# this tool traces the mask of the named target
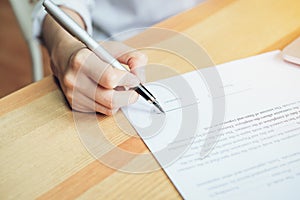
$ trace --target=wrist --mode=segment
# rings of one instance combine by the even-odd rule
[[[73,40],[62,40],[56,43],[52,50],[51,49],[50,56],[51,60],[53,63],[55,70],[52,71],[56,73],[55,74],[56,76],[63,75],[65,74],[69,67],[70,60],[71,60],[73,56],[75,56],[77,52],[83,48],[87,48],[83,44],[75,39]]]

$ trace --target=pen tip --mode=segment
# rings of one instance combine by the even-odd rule
[[[165,114],[165,112],[158,102],[156,101],[154,102],[153,102],[156,107],[157,107],[160,112]]]

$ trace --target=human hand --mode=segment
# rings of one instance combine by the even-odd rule
[[[121,107],[135,102],[139,96],[134,90],[124,90],[124,88],[131,88],[136,86],[143,81],[143,70],[139,70],[147,63],[147,57],[143,54],[121,43],[115,42],[106,42],[101,45],[116,58],[119,62],[128,66],[131,73],[122,70],[116,69],[106,63],[89,50],[79,41],[69,34],[48,15],[44,19],[42,30],[42,39],[50,55],[52,71],[57,78],[64,94],[71,107],[75,110],[83,112],[92,112],[94,111],[108,115],[112,115]],[[87,28],[80,15],[74,11],[64,7],[61,8],[83,28]]]
[[[58,46],[51,56],[51,66],[54,73],[58,79],[63,92],[71,107],[75,110],[83,112],[92,112],[94,111],[108,115],[112,115],[121,107],[135,102],[139,95],[133,90],[122,90],[122,88],[131,88],[135,87],[144,80],[143,66],[145,66],[147,62],[147,56],[129,47],[122,43],[116,42],[106,42],[101,44],[107,50],[122,64],[128,65],[131,73],[114,68],[99,58],[92,52],[78,43],[65,46]]]

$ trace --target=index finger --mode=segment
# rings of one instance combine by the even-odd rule
[[[105,62],[101,59],[94,53],[87,49],[82,49],[82,50],[78,52],[72,61],[75,66],[80,66],[79,68],[88,76],[93,80],[103,87],[108,89],[112,89],[118,86],[134,87],[138,85],[140,81],[135,75],[125,70],[121,70],[114,68],[109,64]]]
[[[138,50],[119,42],[109,41],[110,42],[106,42],[102,43],[103,47],[107,50],[120,62],[127,65],[132,73],[138,76],[142,82],[144,82],[145,76],[144,68],[146,65],[148,61],[148,59],[147,55]]]

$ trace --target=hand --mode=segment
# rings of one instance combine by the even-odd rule
[[[135,102],[139,96],[134,90],[124,90],[124,88],[129,88],[137,86],[143,79],[141,75],[144,71],[139,69],[147,63],[147,57],[143,54],[121,43],[113,42],[107,42],[102,45],[120,62],[128,66],[131,73],[121,70],[116,69],[109,65],[99,58],[92,52],[86,48],[77,40],[70,35],[53,20],[50,16],[46,16],[42,29],[42,38],[47,49],[50,55],[52,71],[58,79],[67,100],[73,109],[83,112],[89,112],[96,111],[108,115],[112,115],[121,107]],[[61,8],[71,16],[78,24],[84,28],[86,27],[81,17],[75,12],[63,7]]]
[[[55,75],[59,81],[66,98],[73,109],[83,112],[89,112],[96,111],[108,115],[112,115],[121,107],[135,102],[138,98],[138,94],[133,90],[122,90],[122,88],[132,88],[137,86],[143,79],[143,68],[138,68],[146,65],[147,61],[147,57],[143,54],[129,47],[122,43],[114,42],[107,42],[100,44],[107,50],[121,63],[127,65],[132,73],[114,68],[103,61],[94,54],[94,53],[78,44],[68,48],[68,52],[61,49],[66,49],[66,47],[58,49],[57,53],[53,53],[56,57],[52,56],[52,68]],[[57,67],[62,63],[64,63],[65,67]]]

